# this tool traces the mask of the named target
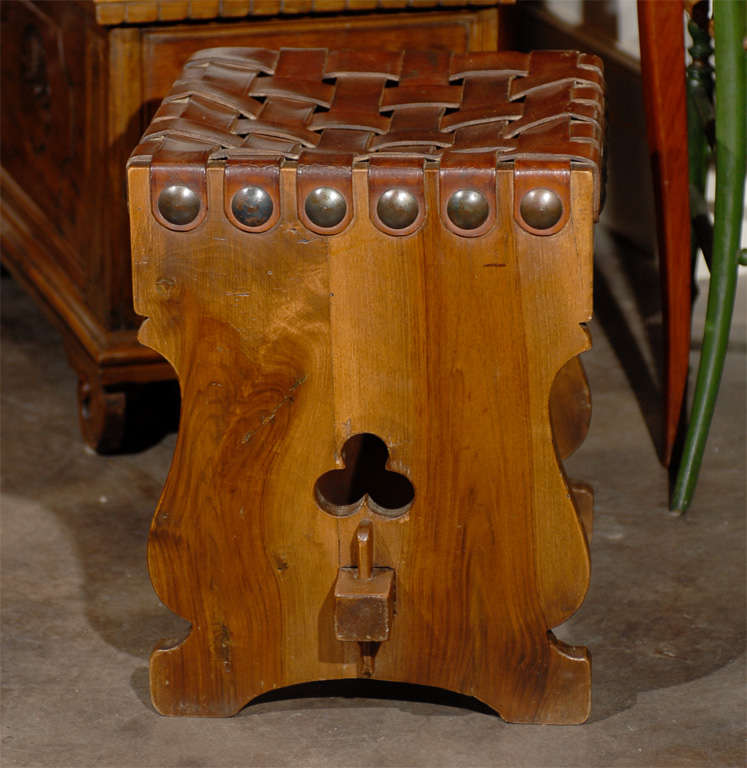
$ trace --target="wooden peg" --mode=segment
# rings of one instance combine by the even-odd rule
[[[383,567],[373,567],[374,546],[373,523],[365,518],[357,527],[354,537],[358,566],[340,567],[335,588],[335,633],[338,640],[366,643],[380,642],[388,639],[392,621],[394,597],[394,570]]]
[[[365,518],[358,526],[355,533],[358,555],[358,571],[357,576],[360,581],[370,581],[372,577],[373,547],[373,529],[372,522]]]

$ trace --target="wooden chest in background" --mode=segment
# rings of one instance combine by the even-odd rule
[[[98,451],[111,452],[129,447],[132,431],[141,439],[143,422],[156,429],[165,412],[152,403],[164,381],[169,389],[175,373],[159,355],[137,343],[136,332],[141,320],[133,312],[125,183],[125,162],[159,103],[189,56],[199,49],[217,46],[314,47],[440,48],[459,52],[496,49],[500,43],[499,10],[493,0],[173,0],[82,0],[38,2],[9,0],[0,4],[2,31],[2,166],[0,173],[3,263],[40,303],[61,330],[68,357],[79,378],[79,409],[83,438]]]

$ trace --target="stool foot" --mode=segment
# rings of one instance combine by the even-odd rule
[[[78,383],[78,396],[79,418],[82,435],[87,444],[95,451],[102,454],[112,454],[120,451],[124,440],[127,397],[125,391],[112,391],[104,388],[98,378],[80,377]]]
[[[162,641],[152,654],[150,660],[150,687],[152,703],[158,714],[172,716],[201,716],[228,717],[237,713],[253,698],[260,695],[262,691],[246,694],[236,690],[239,677],[233,669],[227,642],[223,644],[223,653],[215,645],[211,648],[200,633],[192,631],[188,637],[177,645],[169,645],[168,641]],[[206,659],[212,660],[206,675]]]
[[[547,632],[549,646],[544,673],[545,683],[541,698],[536,699],[536,688],[532,687],[522,691],[507,686],[491,693],[479,691],[474,694],[478,699],[493,709],[507,722],[564,725],[581,724],[589,718],[591,703],[591,658],[587,648],[580,646],[570,646],[556,639],[552,632]]]

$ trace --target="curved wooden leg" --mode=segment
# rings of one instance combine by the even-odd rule
[[[588,543],[591,539],[593,530],[594,494],[593,488],[588,484],[580,481],[569,481],[569,486],[571,490],[575,507],[583,525]]]
[[[689,189],[684,47],[683,40],[683,4],[679,2],[657,2],[653,0],[638,0],[642,76],[647,118],[648,137],[657,210],[657,228],[664,317],[664,438],[662,458],[665,465],[669,464],[678,431],[688,373],[690,337],[691,278]]]
[[[721,2],[714,5],[716,85],[716,199],[713,252],[705,329],[691,417],[670,505],[672,510],[684,512],[692,499],[714,409],[725,358],[735,297],[745,177],[745,143],[747,139],[745,92],[745,55],[742,49],[742,42],[745,31],[745,3]]]
[[[585,440],[591,422],[591,396],[588,381],[580,357],[572,357],[560,370],[554,380],[550,394],[550,419],[557,452],[560,459],[568,458]]]

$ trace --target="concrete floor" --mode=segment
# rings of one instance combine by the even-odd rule
[[[602,236],[598,250],[597,319],[593,325],[594,349],[584,357],[594,396],[594,419],[588,440],[568,464],[570,475],[594,483],[597,492],[592,585],[583,609],[556,633],[566,640],[588,645],[593,653],[593,707],[590,722],[580,727],[511,726],[467,700],[439,692],[403,688],[319,686],[249,706],[233,719],[167,719],[155,714],[148,700],[147,663],[150,648],[161,637],[178,633],[185,624],[161,606],[150,588],[145,566],[146,533],[174,448],[173,434],[146,452],[116,457],[99,457],[82,446],[76,422],[75,383],[55,332],[10,279],[2,279],[2,688],[3,766],[155,766],[689,766],[740,766],[744,764],[745,692],[745,301],[743,281],[725,376],[695,502],[686,518],[674,518],[667,513],[667,475],[658,462],[650,434],[656,431],[656,381],[651,346],[658,329],[652,265]],[[700,301],[695,326],[703,327]]]

